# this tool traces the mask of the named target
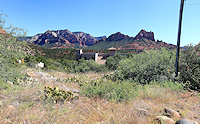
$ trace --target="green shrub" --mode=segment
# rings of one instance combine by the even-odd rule
[[[60,63],[58,59],[47,59],[45,65],[47,69],[54,70],[62,71],[64,68],[64,66]]]
[[[115,79],[130,79],[130,78],[141,83],[141,84],[145,84],[150,82],[154,80],[159,81],[166,81],[170,79],[173,72],[175,72],[175,51],[169,51],[163,48],[164,49],[159,50],[155,50],[147,51],[144,52],[139,54],[135,54],[135,55],[129,58],[124,59],[119,62],[119,67],[118,67],[113,75]]]
[[[14,85],[7,83],[0,79],[0,92],[1,94],[5,94],[5,95],[10,93],[14,91],[16,89],[15,85]]]
[[[91,98],[102,98],[107,99],[113,101],[119,102],[124,101],[128,101],[132,100],[136,97],[141,93],[146,92],[146,91],[148,88],[152,88],[153,91],[156,87],[158,90],[163,89],[181,90],[183,89],[183,85],[177,82],[169,82],[171,81],[161,82],[153,81],[148,84],[142,85],[141,84],[134,81],[132,79],[128,80],[123,80],[125,81],[119,80],[113,81],[104,77],[105,78],[102,78],[97,80],[93,80],[88,82],[82,83],[81,88],[80,86],[81,92],[82,94]]]
[[[67,83],[79,83],[77,84],[82,85],[83,82],[88,82],[89,80],[89,78],[83,74],[79,75],[77,75],[73,77],[64,79],[64,82]]]
[[[34,68],[36,63],[38,63],[35,56],[28,55],[28,57],[27,55],[24,59],[24,61],[27,65],[28,66]]]
[[[106,69],[105,65],[100,65],[93,60],[87,60],[81,59],[78,61],[68,61],[70,62],[66,64],[67,72],[76,73],[81,73],[79,72],[83,73],[92,71],[95,72],[103,72],[107,71],[107,67]]]
[[[157,81],[152,81],[148,84],[151,85],[157,86],[161,87],[168,88],[172,90],[183,90],[184,86],[183,83],[168,81],[159,82]]]
[[[83,94],[89,97],[94,98],[100,97],[101,98],[108,99],[112,101],[128,101],[132,99],[137,96],[137,90],[138,86],[135,82],[125,81],[118,80],[116,81],[108,80],[104,78],[100,78],[102,79],[95,80],[89,81],[91,82],[86,82],[81,86],[81,90],[82,94]]]
[[[0,81],[0,90],[4,90],[11,89],[12,85],[1,80]]]
[[[200,91],[200,45],[195,45],[197,46],[188,45],[190,46],[185,47],[185,50],[182,50],[180,58],[180,66],[179,70],[180,74],[179,81],[184,82],[186,87],[191,89]]]
[[[107,68],[111,70],[115,70],[119,67],[119,63],[121,60],[126,58],[126,56],[124,55],[116,54],[113,56],[111,56],[106,59],[106,63],[105,64]],[[131,53],[130,56],[133,56]]]

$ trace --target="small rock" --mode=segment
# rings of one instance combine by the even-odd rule
[[[73,93],[73,98],[71,99],[76,100],[80,99],[79,98],[79,95],[77,93]]]
[[[79,93],[81,92],[77,89],[70,88],[63,85],[64,86],[59,86],[59,88],[65,90],[66,92],[70,91],[74,93]]]
[[[7,99],[5,96],[1,95],[0,94],[0,99]]]
[[[36,78],[38,76],[33,72],[27,72],[26,74],[30,77]]]
[[[141,115],[148,116],[149,114],[147,110],[143,109],[138,109],[138,113]]]
[[[154,122],[158,122],[153,124],[175,124],[175,122],[170,118],[166,116],[158,116],[154,119]]]
[[[19,106],[19,102],[17,101],[13,101],[15,102],[13,102],[9,104],[16,107],[17,106]]]
[[[170,108],[165,108],[164,110],[165,114],[164,115],[169,117],[172,118],[180,119],[181,117],[181,116],[180,112],[174,110]]]
[[[12,84],[13,86],[13,82],[7,81],[8,84]]]
[[[174,124],[200,124],[197,122],[185,119],[182,119],[178,121]]]
[[[5,119],[1,121],[0,122],[6,124],[11,124],[12,123],[9,119]]]
[[[14,107],[15,106],[10,105],[8,107],[8,111],[13,112],[17,109]]]

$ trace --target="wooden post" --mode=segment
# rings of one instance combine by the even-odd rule
[[[177,47],[176,60],[176,70],[175,77],[179,76],[178,75],[179,62],[179,58],[180,44],[181,30],[182,19],[182,15],[183,11],[184,3],[185,0],[181,0],[180,10],[179,21],[178,35],[177,42]]]

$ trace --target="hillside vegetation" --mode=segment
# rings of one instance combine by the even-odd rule
[[[154,41],[150,39],[142,38],[138,39],[134,38],[126,38],[122,39],[109,41],[109,39],[107,39],[104,41],[97,42],[97,43],[93,45],[88,47],[87,49],[94,49],[99,50],[103,49],[104,50],[108,48],[113,47],[117,48],[119,50],[130,50],[134,51],[148,49],[159,49],[163,47],[164,47],[168,49],[175,49],[176,47],[172,45],[169,45],[163,42],[160,42]]]

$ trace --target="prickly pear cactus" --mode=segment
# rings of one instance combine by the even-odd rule
[[[47,86],[49,87],[45,87],[44,90],[45,98],[48,99],[46,98],[51,98],[55,101],[53,102],[56,103],[59,101],[65,101],[69,100],[73,98],[73,92],[69,91],[65,92],[67,91],[57,88],[59,87],[55,87]]]

